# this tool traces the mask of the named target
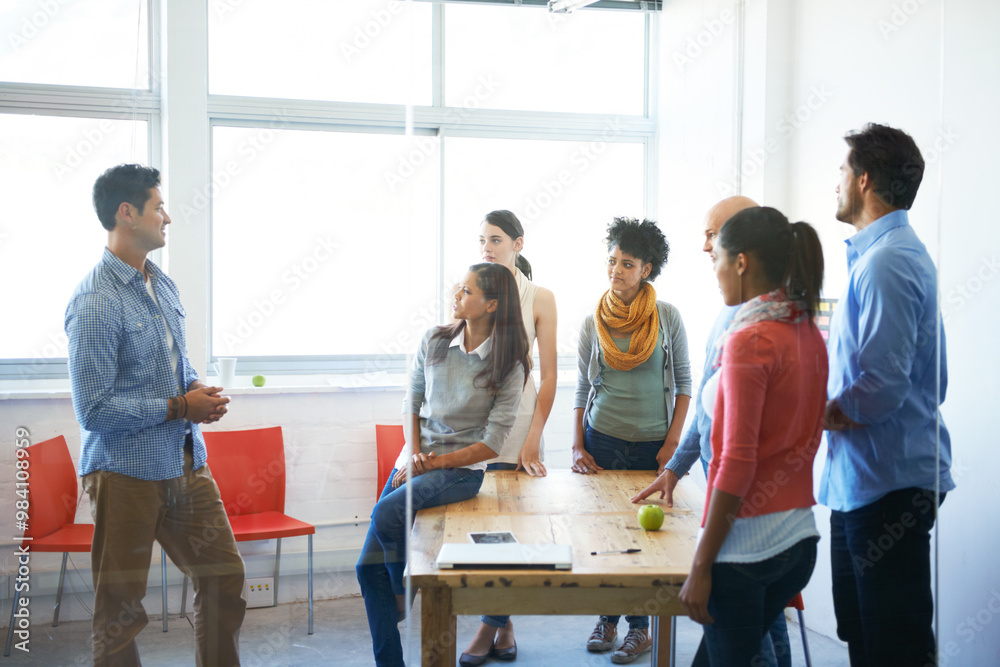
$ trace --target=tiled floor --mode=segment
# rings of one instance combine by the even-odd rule
[[[310,637],[306,631],[307,607],[301,603],[248,610],[241,636],[241,654],[243,667],[294,666],[298,667],[367,666],[374,664],[362,599],[356,597],[316,602],[315,608],[315,633]],[[515,664],[522,666],[570,667],[574,666],[601,667],[611,664],[609,654],[590,654],[583,647],[597,617],[567,616],[514,616],[520,654]],[[47,667],[90,665],[89,640],[90,622],[64,622],[57,629],[42,621],[34,624],[29,654],[15,650],[5,664]],[[188,622],[176,616],[170,619],[171,632],[163,634],[159,618],[153,619],[140,636],[140,649],[144,667],[193,666],[193,630]],[[808,636],[813,666],[818,667],[840,667],[848,665],[846,648],[835,640],[810,632]],[[701,635],[700,627],[682,617],[678,622],[677,665],[689,665]],[[479,620],[475,617],[460,617],[458,624],[458,649],[464,648]],[[419,596],[412,617],[416,620],[408,644],[412,650],[410,665],[419,665]],[[793,665],[805,665],[798,625],[790,623]],[[649,658],[645,657],[633,664],[649,664]],[[624,634],[625,624],[623,619],[620,626]]]

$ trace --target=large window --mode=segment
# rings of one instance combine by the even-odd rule
[[[285,0],[278,2],[241,3],[238,7],[219,2],[209,8],[209,29],[210,92],[214,94],[389,104],[429,104],[431,88],[431,4],[421,2],[409,9],[403,1],[357,0],[333,3],[328,0]]]
[[[0,178],[11,197],[4,202],[3,230],[0,234],[0,285],[0,311],[11,317],[0,341],[0,358],[65,358],[67,353],[62,314],[76,285],[99,260],[108,235],[92,212],[91,190],[96,177],[109,165],[130,161],[146,162],[146,123],[102,118],[81,118],[0,114]]]
[[[150,82],[148,5],[134,0],[98,0],[42,3],[28,0],[6,3],[0,17],[0,140],[0,282],[0,309],[5,315],[5,328],[0,340],[0,378],[64,376],[67,348],[62,318],[74,287],[99,260],[107,235],[93,212],[90,192],[95,178],[111,165],[124,162],[149,162],[152,127],[156,125],[158,103]]]
[[[5,0],[0,15],[0,81],[37,84],[55,84],[77,86],[145,89],[149,87],[149,32],[147,4],[133,0],[52,0],[46,3],[35,0]]]
[[[195,311],[188,338],[197,366],[218,356],[239,356],[242,369],[345,371],[400,370],[424,329],[447,318],[450,284],[478,257],[478,226],[486,212],[502,207],[517,213],[526,228],[526,252],[538,283],[555,291],[560,310],[559,353],[572,356],[579,322],[603,288],[603,231],[613,215],[655,216],[656,126],[650,107],[651,15],[641,11],[582,11],[557,17],[536,4],[296,0],[280,3],[208,3],[170,24],[171,6],[122,0],[41,3],[23,0],[1,14],[0,25],[9,38],[0,48],[0,281],[15,288],[0,292],[0,308],[17,315],[18,326],[0,338],[0,376],[65,376],[66,345],[62,319],[71,290],[99,258],[105,233],[92,213],[89,193],[96,175],[114,163],[135,161],[205,174],[194,180],[206,206],[171,197],[169,177],[164,186],[171,215],[183,219],[167,250],[166,265]],[[207,128],[208,144],[180,157],[162,154],[163,139],[200,135]],[[169,76],[162,101],[159,81],[177,57],[203,66],[202,76]],[[208,114],[160,114],[174,100],[195,100]]]
[[[494,92],[481,102],[484,108],[643,115],[645,27],[643,14],[631,12],[578,12],[574,14],[551,14],[540,8],[457,5],[447,7],[445,27],[445,104],[460,107],[470,92],[487,81]]]
[[[394,347],[415,312],[434,305],[437,173],[431,169],[417,169],[398,181],[385,178],[398,168],[397,156],[436,148],[436,138],[369,133],[255,128],[215,127],[213,153],[217,170],[235,170],[231,186],[217,191],[213,212],[213,354],[252,357],[398,354],[413,347],[412,339]]]
[[[647,15],[641,12],[583,12],[555,17],[540,7],[388,2],[328,3],[300,0],[278,15],[260,5],[210,17],[209,112],[213,122],[212,173],[232,171],[231,185],[218,189],[212,205],[213,282],[211,356],[239,355],[243,368],[304,368],[294,360],[307,358],[310,370],[365,370],[377,357],[379,369],[400,369],[425,328],[446,318],[450,286],[468,265],[478,261],[478,227],[486,212],[503,207],[516,213],[526,228],[526,255],[533,263],[536,282],[555,291],[560,309],[559,352],[573,355],[578,325],[605,287],[602,240],[606,226],[615,215],[652,215],[646,198],[655,126],[647,111]],[[261,40],[283,40],[281,27],[304,13],[314,18],[282,49],[260,53]],[[408,102],[412,108],[412,136],[405,136],[407,115],[398,105]]]

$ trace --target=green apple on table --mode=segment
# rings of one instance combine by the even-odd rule
[[[639,508],[637,513],[639,525],[645,530],[650,531],[656,531],[664,524],[664,513],[662,509],[659,505],[652,504],[648,504]]]
[[[257,374],[252,377],[252,384],[256,387],[261,387],[265,385],[266,379],[264,375]]]

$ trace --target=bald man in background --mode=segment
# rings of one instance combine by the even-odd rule
[[[706,383],[717,370],[712,368],[715,357],[712,351],[720,337],[724,334],[738,309],[738,306],[723,306],[710,332],[706,345],[706,355],[701,383],[694,401],[695,409],[695,420],[686,433],[670,461],[667,463],[665,472],[668,482],[667,502],[672,505],[672,491],[679,479],[684,477],[700,456],[705,474],[712,455],[710,436],[713,415],[706,413],[702,405],[701,394]],[[759,206],[754,200],[743,196],[733,196],[722,200],[713,206],[706,215],[704,225],[705,241],[702,250],[715,260],[713,254],[716,239],[721,228],[728,219],[742,210]]]
[[[700,457],[705,474],[712,456],[711,441],[712,414],[706,412],[702,404],[702,390],[717,370],[712,367],[717,354],[713,353],[728,328],[740,306],[723,306],[708,336],[702,379],[695,400],[695,418],[666,467],[664,474],[667,482],[666,503],[672,507],[672,492],[677,483]],[[754,200],[743,196],[733,196],[722,200],[713,206],[706,215],[704,225],[705,242],[702,249],[714,260],[714,247],[719,231],[728,219],[742,210],[759,206]],[[790,651],[785,616],[780,614],[761,643],[760,661],[755,661],[753,667],[791,667]]]

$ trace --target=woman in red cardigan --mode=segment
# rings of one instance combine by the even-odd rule
[[[819,535],[813,517],[813,461],[820,441],[828,372],[826,346],[813,320],[823,278],[822,248],[814,229],[805,222],[791,223],[774,208],[760,207],[742,211],[723,224],[712,258],[725,304],[741,306],[715,354],[720,369],[703,391],[703,400],[714,415],[706,508],[693,566],[679,596],[689,617],[703,625],[704,635],[693,665],[726,666],[754,664],[763,635],[789,602],[808,582],[814,566]],[[632,500],[637,501],[666,488],[663,476]]]

